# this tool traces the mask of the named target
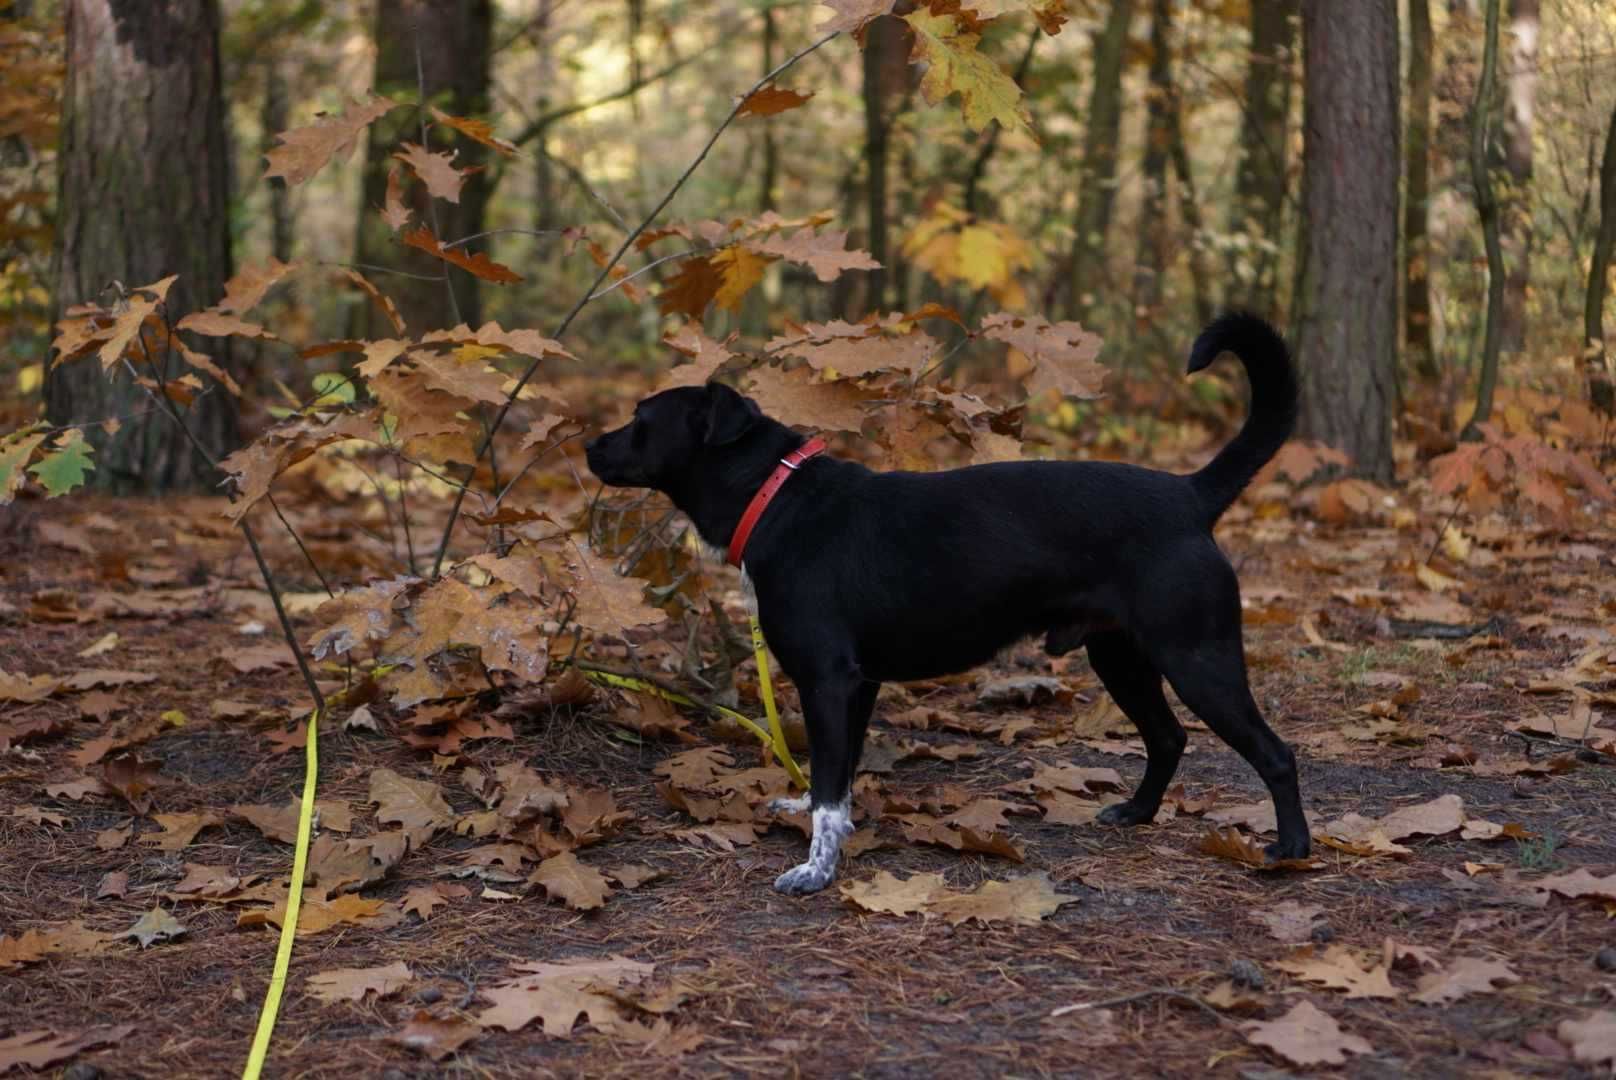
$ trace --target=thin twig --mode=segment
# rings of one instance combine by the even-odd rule
[[[726,117],[692,161],[646,217],[624,239],[614,254],[602,267],[591,285],[580,297],[551,336],[558,341],[633,243],[668,205],[707,156],[719,138],[736,117],[745,101],[762,86],[839,35],[838,31],[826,35],[792,56],[756,82],[748,92],[740,96]],[[533,359],[508,395],[489,427],[468,474],[467,487],[478,463],[484,457],[513,405],[540,365],[542,357]],[[457,495],[444,529],[434,562],[432,577],[438,577],[462,507],[465,491],[464,487]]]
[[[418,82],[418,111],[421,147],[424,153],[428,148],[427,99],[420,37],[421,31],[420,20],[418,17],[412,26]],[[448,261],[442,261],[440,267],[442,280],[448,296],[453,323],[458,324],[462,322],[458,301],[449,272]],[[442,234],[435,199],[428,196],[427,207],[432,223],[433,238],[441,238]]]
[[[656,267],[670,261],[696,255],[706,254],[715,249],[709,248],[692,249],[667,255],[659,258],[633,272],[615,281],[610,285],[592,294],[588,299],[592,301],[600,298]]]
[[[266,498],[277,516],[304,556],[306,561],[321,583],[328,596],[335,597],[334,591],[301,538],[285,516],[272,495],[266,494]]]
[[[401,455],[394,455],[395,471],[399,487],[400,516],[406,543],[409,573],[412,577],[417,575],[417,559],[410,522],[407,501],[407,486],[402,471]]]
[[[441,280],[440,276],[418,274],[380,265],[354,262],[330,262],[323,264],[347,268],[366,270],[373,272],[386,273],[424,281],[437,281]]]
[[[541,230],[513,227],[507,227],[483,231],[440,245],[445,250],[453,248],[484,237],[506,234],[518,234],[529,235],[538,237],[559,236],[563,234],[564,230],[555,229]]]

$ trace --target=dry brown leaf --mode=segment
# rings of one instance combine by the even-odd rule
[[[218,311],[239,315],[243,314],[255,307],[273,286],[287,275],[299,269],[301,264],[296,261],[284,263],[272,256],[264,267],[258,267],[248,264],[237,271],[225,284],[225,298],[215,305]]]
[[[427,226],[422,226],[402,234],[401,238],[404,243],[457,266],[481,279],[498,284],[516,283],[525,280],[509,268],[493,261],[483,252],[468,254],[461,248],[444,248]]]
[[[138,842],[165,851],[178,851],[190,845],[201,830],[211,826],[218,826],[224,823],[220,816],[207,812],[188,812],[190,813],[155,814],[154,818],[163,828],[163,832],[139,836]]]
[[[377,998],[386,998],[398,992],[411,982],[414,976],[405,962],[399,961],[389,965],[369,968],[343,968],[316,973],[309,976],[306,984],[310,995],[323,1002],[360,1001],[368,994],[375,994]]]
[[[425,922],[437,908],[446,904],[452,899],[463,898],[470,895],[470,890],[463,886],[447,883],[434,883],[426,885],[413,887],[406,892],[401,908],[403,912],[416,914]]]
[[[1274,938],[1282,943],[1298,944],[1309,940],[1316,922],[1324,912],[1320,905],[1302,904],[1293,900],[1286,900],[1273,905],[1269,909],[1248,911],[1249,916],[1267,926]]]
[[[377,819],[383,823],[399,823],[408,832],[434,829],[448,825],[453,819],[453,812],[443,797],[438,785],[430,781],[408,779],[390,769],[378,768],[371,773],[368,802],[378,804]]]
[[[1390,983],[1388,969],[1383,965],[1363,967],[1357,954],[1346,946],[1332,945],[1320,956],[1311,949],[1304,950],[1293,957],[1276,962],[1275,967],[1305,981],[1318,983],[1330,989],[1344,990],[1347,998],[1396,998],[1400,994]]]
[[[460,1047],[481,1034],[481,1029],[477,1025],[460,1021],[438,1019],[422,1009],[401,1029],[389,1036],[390,1042],[427,1055],[435,1061],[439,1061],[458,1051]]]
[[[567,551],[568,569],[572,575],[571,588],[576,599],[573,618],[579,625],[597,633],[616,633],[627,628],[661,623],[667,619],[667,612],[646,602],[644,598],[645,580],[619,575],[613,561],[596,555],[586,547],[573,543]]]
[[[1563,1020],[1556,1031],[1560,1039],[1570,1047],[1576,1061],[1597,1066],[1616,1062],[1616,1011],[1602,1010],[1591,1013],[1582,1020]]]
[[[532,883],[543,886],[550,897],[562,900],[573,910],[591,910],[603,906],[610,887],[605,877],[596,869],[580,862],[571,852],[564,852],[544,860],[527,879]]]
[[[16,1068],[41,1070],[69,1059],[84,1050],[119,1043],[136,1029],[134,1024],[90,1027],[74,1034],[60,1034],[44,1029],[20,1031],[13,1035],[0,1039],[0,1075]]]
[[[1288,859],[1269,862],[1263,849],[1232,827],[1224,829],[1212,829],[1200,841],[1197,850],[1204,854],[1227,859],[1265,871],[1296,870],[1315,870],[1322,869],[1323,864],[1315,860]]]
[[[1574,871],[1540,879],[1530,884],[1534,889],[1554,892],[1571,899],[1594,898],[1609,902],[1616,901],[1616,873],[1603,878],[1597,877],[1584,866]]]
[[[652,972],[655,966],[615,956],[606,959],[522,964],[515,966],[521,974],[480,993],[493,1006],[477,1016],[479,1025],[515,1031],[540,1018],[545,1035],[554,1038],[570,1037],[579,1015],[586,1015],[598,1029],[610,1031],[623,1020],[615,999],[604,992],[642,983]]]
[[[396,233],[409,226],[413,217],[413,211],[404,199],[399,167],[394,166],[389,169],[381,214],[383,220],[392,232]]]
[[[368,295],[377,306],[381,308],[396,332],[401,334],[406,331],[406,325],[392,298],[384,294],[359,272],[345,268],[339,268],[339,272]]]
[[[456,204],[460,202],[461,189],[467,174],[453,166],[454,153],[433,153],[417,143],[404,142],[392,156],[406,163],[427,188],[432,197],[441,198]]]
[[[760,242],[752,242],[747,245],[762,253],[811,267],[820,282],[832,282],[848,270],[877,270],[882,266],[865,251],[846,248],[847,230],[826,230],[818,233],[810,227],[794,232],[789,239],[782,234],[775,234]]]
[[[935,873],[915,874],[906,879],[898,878],[882,869],[870,881],[851,881],[841,884],[842,897],[850,904],[867,911],[901,916],[926,911],[933,899],[949,892],[943,875]]]
[[[772,116],[801,106],[813,96],[813,92],[803,93],[776,86],[772,81],[755,90],[743,100],[737,112],[737,117],[752,116]]]
[[[334,157],[345,158],[350,155],[361,131],[396,105],[385,97],[375,97],[365,103],[352,102],[343,114],[324,117],[315,124],[278,133],[279,144],[264,155],[269,163],[264,178],[280,176],[291,186],[307,181]]]
[[[475,141],[491,148],[508,157],[516,156],[519,152],[518,147],[513,143],[494,136],[492,125],[485,121],[447,114],[434,107],[428,107],[435,122],[450,127]]]
[[[862,428],[866,415],[865,403],[876,401],[876,396],[851,382],[811,383],[806,370],[787,372],[772,366],[758,366],[747,371],[748,393],[768,415],[785,423],[814,429],[823,432],[844,431],[858,433]]]
[[[1519,977],[1503,962],[1474,957],[1462,957],[1445,969],[1433,972],[1420,977],[1412,1000],[1427,1004],[1447,1004],[1472,994],[1493,992],[1496,986],[1519,982]]]
[[[1028,392],[1035,396],[1054,390],[1063,395],[1086,399],[1102,396],[1106,369],[1095,361],[1103,344],[1101,338],[1075,322],[1050,323],[1041,317],[1016,315],[1000,312],[985,317],[980,324],[984,336],[1005,342],[1023,354],[1037,366],[1027,380]]]
[[[932,900],[928,910],[956,926],[972,919],[984,925],[1005,922],[1020,925],[1034,925],[1066,904],[1078,902],[1079,897],[1057,895],[1045,872],[1039,872],[1006,881],[987,881],[970,893],[945,895]]]
[[[1301,1001],[1283,1016],[1274,1021],[1249,1023],[1242,1028],[1249,1042],[1272,1049],[1295,1065],[1344,1064],[1347,1054],[1366,1054],[1374,1052],[1372,1045],[1360,1037],[1344,1033],[1333,1018],[1306,1001]]]

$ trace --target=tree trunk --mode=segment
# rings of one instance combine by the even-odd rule
[[[1237,252],[1230,261],[1231,301],[1276,318],[1279,312],[1275,251],[1279,243],[1287,188],[1286,143],[1292,95],[1298,0],[1255,0],[1251,5],[1251,54],[1245,82],[1245,104],[1240,135],[1240,160],[1229,232],[1247,234],[1257,242],[1249,248],[1250,255],[1243,269]]]
[[[429,198],[425,189],[392,154],[405,142],[420,143],[422,112],[401,108],[370,125],[356,243],[356,261],[435,279],[383,275],[376,283],[395,300],[411,332],[481,322],[478,280],[451,268],[447,285],[440,279],[447,264],[420,251],[403,248],[380,218],[389,169],[399,167],[405,180],[406,201],[416,210],[416,224],[424,224],[445,244],[482,231],[488,190],[484,176],[468,177],[458,204]],[[454,115],[484,118],[489,111],[489,76],[492,0],[377,0],[375,30],[377,53],[374,84],[376,92],[403,102],[417,101],[424,80],[426,102]],[[454,165],[461,169],[486,164],[487,149],[439,124],[428,135],[432,151],[456,150]],[[355,337],[393,333],[373,304],[355,307]],[[487,239],[466,245],[468,251],[487,250]]]
[[[1304,0],[1302,7],[1305,84],[1304,215],[1307,224],[1296,336],[1303,377],[1303,424],[1311,436],[1350,454],[1356,472],[1385,483],[1393,479],[1392,422],[1396,391],[1399,178],[1397,25],[1395,0]]]
[[[279,133],[290,128],[288,90],[278,57],[273,54],[264,60],[265,94],[262,112],[262,150],[265,154],[277,144]],[[268,179],[272,231],[271,236],[271,254],[283,262],[291,261],[293,246],[293,225],[288,186],[283,176]]]
[[[1613,111],[1607,133],[1600,173],[1600,222],[1593,252],[1585,302],[1585,336],[1587,343],[1590,400],[1595,406],[1608,414],[1616,411],[1616,389],[1613,385],[1612,370],[1604,339],[1603,314],[1608,287],[1608,277],[1613,255],[1616,251],[1616,111]]]
[[[1505,274],[1499,227],[1499,207],[1490,176],[1488,157],[1493,99],[1496,81],[1499,11],[1501,0],[1486,0],[1484,45],[1481,74],[1470,118],[1471,130],[1470,161],[1475,203],[1483,230],[1488,266],[1488,286],[1483,347],[1476,407],[1461,436],[1473,439],[1479,437],[1478,425],[1490,419],[1501,343],[1501,324],[1504,304]]]
[[[764,123],[761,127],[763,146],[763,166],[758,205],[760,214],[775,209],[775,189],[778,171],[778,148],[772,124]],[[762,74],[767,75],[775,66],[775,47],[777,35],[773,9],[763,11],[762,58]]]
[[[902,47],[901,24],[895,17],[879,16],[866,26],[863,55],[863,97],[866,137],[865,149],[867,249],[881,268],[866,273],[865,311],[877,311],[883,308],[887,288],[889,259],[887,202],[888,138],[890,123],[885,102],[893,87],[892,54]]]
[[[1504,165],[1510,182],[1501,204],[1504,252],[1508,266],[1500,328],[1501,348],[1506,353],[1520,352],[1525,346],[1527,298],[1533,237],[1531,198],[1535,96],[1538,76],[1539,0],[1510,0],[1511,28],[1503,126]]]
[[[1175,107],[1170,61],[1171,0],[1152,0],[1150,37],[1151,49],[1147,103],[1147,123],[1142,167],[1143,177],[1143,197],[1134,270],[1133,299],[1136,319],[1153,321],[1162,300],[1168,259],[1168,185],[1169,151],[1173,135],[1172,112]]]
[[[166,299],[171,322],[217,298],[231,272],[228,195],[230,154],[225,131],[219,52],[219,12],[216,0],[171,0],[164,4],[135,4],[109,0],[67,0],[67,60],[62,117],[52,323],[72,304],[114,300],[114,281],[131,288],[179,274]],[[167,417],[152,410],[148,396],[121,370],[105,375],[92,357],[54,369],[45,382],[47,416],[53,425],[90,424],[120,416],[123,424],[110,438],[98,427],[85,432],[98,451],[94,485],[123,493],[212,488],[216,473]],[[238,443],[237,415],[230,397],[218,390],[198,397],[187,412],[188,426],[215,457],[230,452]],[[239,375],[225,339],[204,339],[197,343],[226,370]]]
[[[1415,372],[1423,378],[1435,378],[1439,373],[1432,341],[1431,324],[1429,221],[1432,82],[1432,34],[1428,0],[1408,0],[1410,21],[1409,98],[1407,114],[1406,177],[1403,259],[1405,345]]]
[[[1093,39],[1093,80],[1087,110],[1078,204],[1074,225],[1074,241],[1070,258],[1068,308],[1072,317],[1083,317],[1095,301],[1098,288],[1105,275],[1106,241],[1114,199],[1121,112],[1121,79],[1133,6],[1131,0],[1112,0],[1104,27]]]

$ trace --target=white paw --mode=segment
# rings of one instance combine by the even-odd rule
[[[775,890],[783,894],[800,896],[815,893],[825,888],[831,881],[834,875],[834,869],[821,866],[811,862],[805,862],[780,875],[774,883]]]
[[[805,812],[810,809],[811,801],[810,796],[806,793],[796,797],[782,797],[773,799],[767,804],[767,808],[771,813],[782,814],[789,814]]]

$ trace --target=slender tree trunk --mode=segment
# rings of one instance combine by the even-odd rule
[[[556,206],[558,190],[555,180],[555,167],[548,153],[548,127],[542,125],[532,141],[535,176],[533,226],[537,231],[555,228],[559,219]],[[550,95],[555,79],[553,48],[551,37],[551,18],[555,0],[540,0],[533,24],[538,72],[538,96],[535,103],[536,113],[542,117],[550,111],[553,101]]]
[[[1476,206],[1483,230],[1488,266],[1487,304],[1476,409],[1461,434],[1465,438],[1479,438],[1477,426],[1490,419],[1498,367],[1505,288],[1505,270],[1500,236],[1499,207],[1489,170],[1488,153],[1496,78],[1500,0],[1485,0],[1485,37],[1481,74],[1471,114],[1470,164]]]
[[[1303,375],[1303,424],[1311,436],[1350,454],[1356,472],[1386,483],[1393,479],[1392,416],[1396,400],[1399,144],[1396,0],[1306,0],[1302,3],[1305,88],[1304,217],[1307,222],[1296,337]]]
[[[421,113],[400,108],[370,126],[356,245],[356,262],[385,266],[433,280],[385,274],[376,283],[395,300],[411,331],[449,327],[460,321],[476,325],[482,320],[477,278],[451,268],[447,286],[440,278],[446,263],[399,244],[377,212],[384,202],[388,171],[395,166],[404,172],[406,199],[416,210],[416,222],[430,228],[445,244],[482,231],[488,190],[485,178],[475,175],[467,179],[458,204],[429,199],[425,190],[392,155],[403,142],[421,142]],[[375,92],[406,102],[417,100],[423,80],[427,102],[450,114],[483,118],[489,111],[489,73],[492,0],[377,0],[375,27],[376,52]],[[439,125],[429,133],[429,150],[456,150],[455,167],[462,169],[486,163],[487,148]],[[362,337],[393,333],[371,304],[355,307],[355,334]],[[487,240],[468,244],[468,251],[487,250]]]
[[[1613,111],[1606,137],[1600,173],[1600,222],[1592,256],[1584,313],[1590,398],[1592,403],[1606,413],[1616,413],[1616,388],[1613,384],[1612,371],[1604,336],[1603,314],[1608,288],[1609,271],[1616,248],[1616,110]]]
[[[265,94],[262,112],[262,150],[267,153],[278,141],[278,134],[290,128],[287,85],[277,56],[271,55],[264,61]],[[293,224],[288,187],[283,177],[268,179],[272,231],[271,248],[274,257],[284,262],[292,259],[293,241]]]
[[[759,213],[775,209],[775,188],[778,169],[778,148],[772,124],[764,123],[762,127],[763,153],[763,166],[759,197]],[[775,65],[776,26],[773,9],[767,9],[763,14],[762,55],[762,75],[772,71]]]
[[[228,149],[221,84],[217,0],[171,0],[163,4],[132,4],[109,0],[66,0],[67,64],[63,99],[52,322],[73,304],[115,300],[114,281],[131,288],[179,274],[166,299],[174,321],[218,297],[230,272]],[[45,386],[47,416],[53,425],[90,424],[121,415],[123,424],[110,438],[98,427],[85,432],[98,451],[94,484],[111,490],[152,492],[215,486],[215,472],[167,417],[150,411],[149,398],[122,370],[106,375],[92,357],[50,370]],[[213,391],[194,400],[187,417],[190,428],[215,456],[230,452],[238,443],[237,414],[227,394]],[[234,376],[240,373],[224,338],[194,342]]]
[[[865,146],[867,249],[881,268],[866,273],[865,310],[879,310],[885,305],[889,268],[888,219],[888,138],[890,122],[884,102],[892,89],[891,54],[902,46],[901,23],[892,16],[880,16],[867,25],[863,54],[863,97],[866,139]]]
[[[1279,312],[1275,251],[1279,243],[1288,183],[1286,153],[1288,122],[1291,107],[1299,0],[1253,0],[1251,7],[1251,54],[1245,82],[1245,104],[1240,133],[1240,161],[1228,232],[1247,234],[1255,240],[1244,260],[1238,251],[1230,259],[1230,301],[1278,318]]]
[[[1106,243],[1114,200],[1121,113],[1121,79],[1133,7],[1132,0],[1112,0],[1104,27],[1093,39],[1093,82],[1085,116],[1086,126],[1069,274],[1068,310],[1075,317],[1083,317],[1094,303],[1105,272]]]
[[[1510,0],[1511,32],[1508,57],[1503,130],[1504,165],[1510,182],[1505,197],[1500,200],[1505,254],[1508,266],[1500,328],[1501,348],[1506,353],[1520,352],[1525,346],[1531,250],[1533,243],[1531,188],[1533,173],[1533,137],[1536,88],[1538,76],[1539,0]]]
[[[1142,167],[1143,177],[1143,198],[1134,271],[1133,298],[1136,319],[1152,319],[1162,300],[1168,259],[1168,177],[1170,149],[1173,132],[1172,115],[1175,107],[1169,50],[1172,0],[1152,0],[1151,11],[1149,85],[1147,100],[1147,123]]]
[[[1409,91],[1406,150],[1407,165],[1404,216],[1403,268],[1405,344],[1415,371],[1422,378],[1434,378],[1439,372],[1432,341],[1431,322],[1429,229],[1432,72],[1432,34],[1428,0],[1408,0],[1410,21]]]

